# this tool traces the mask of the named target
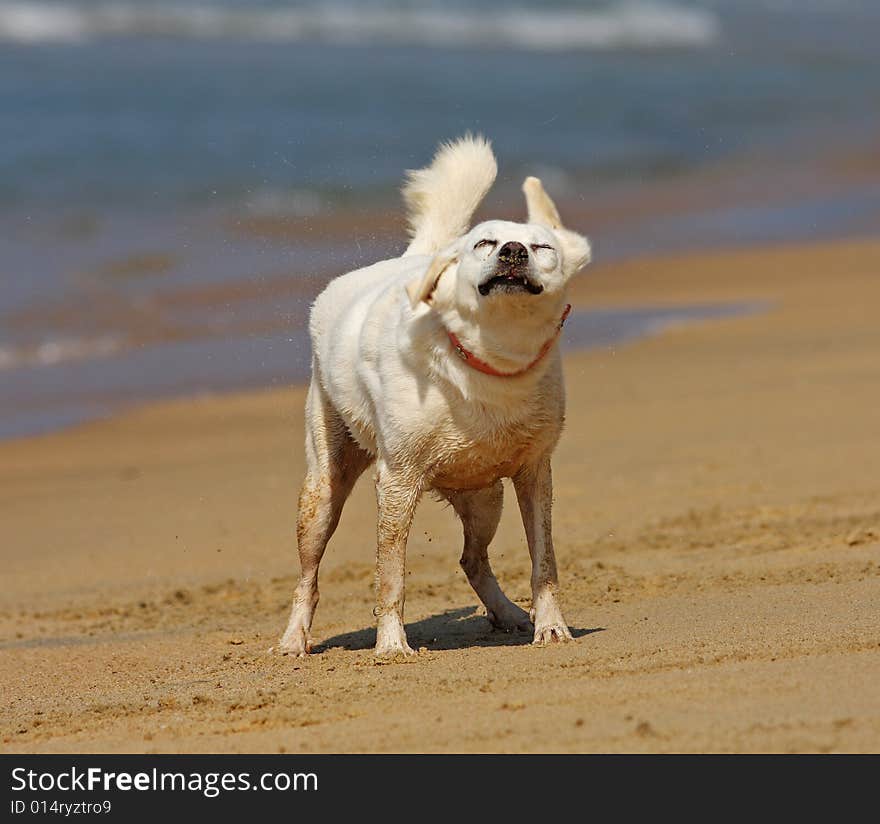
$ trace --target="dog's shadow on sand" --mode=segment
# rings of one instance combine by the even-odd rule
[[[429,650],[452,650],[479,647],[518,646],[530,644],[533,638],[531,631],[505,632],[494,629],[485,616],[477,614],[476,606],[448,610],[405,626],[410,646],[416,649],[423,647]],[[313,652],[320,653],[335,648],[340,648],[351,651],[372,649],[376,642],[376,628],[367,628],[357,631],[336,635],[316,645]],[[603,631],[604,627],[586,629],[570,627],[572,636],[576,638]]]

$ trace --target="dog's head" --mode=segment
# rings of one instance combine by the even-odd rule
[[[555,206],[537,178],[529,177],[523,185],[528,207],[528,223],[493,220],[479,224],[436,255],[422,278],[409,283],[407,290],[414,308],[421,302],[437,302],[439,308],[454,308],[467,315],[505,313],[505,309],[532,311],[548,305],[555,312],[570,278],[590,261],[590,247],[587,238],[564,227]]]

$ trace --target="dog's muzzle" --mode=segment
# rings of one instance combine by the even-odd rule
[[[543,285],[532,280],[529,269],[529,252],[520,242],[508,242],[503,245],[497,255],[497,262],[494,273],[477,287],[481,295],[486,296],[494,292],[540,294],[543,290]]]
[[[511,268],[514,268],[526,265],[529,260],[529,255],[528,251],[524,245],[518,242],[511,241],[504,244],[498,252],[497,257],[499,264],[505,264]]]

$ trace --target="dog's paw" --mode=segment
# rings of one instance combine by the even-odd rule
[[[377,640],[374,653],[377,657],[412,656],[416,654],[408,644],[403,624],[399,617],[393,614],[387,614],[380,617],[377,629]]]
[[[510,601],[508,604],[496,607],[492,609],[487,609],[487,618],[494,629],[509,633],[516,632],[531,632],[533,625],[528,613]]]
[[[401,643],[383,644],[381,646],[378,642],[373,654],[380,658],[391,658],[399,656],[407,657],[416,655],[415,651],[411,648],[405,640]]]
[[[564,622],[559,623],[547,624],[536,626],[533,644],[539,646],[545,646],[552,643],[573,640],[570,630]]]
[[[292,627],[287,630],[278,645],[278,650],[281,654],[299,657],[304,657],[311,653],[312,647],[312,642],[307,633],[303,627]]]
[[[556,601],[551,592],[543,592],[535,600],[530,614],[535,627],[533,644],[540,646],[544,646],[548,644],[573,640],[570,630]]]

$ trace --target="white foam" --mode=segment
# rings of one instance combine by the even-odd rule
[[[35,345],[7,346],[0,346],[0,371],[12,370],[27,367],[52,366],[64,362],[108,357],[122,350],[124,346],[123,340],[114,336],[103,336],[98,338],[90,339],[63,338],[48,340]]]
[[[711,45],[719,36],[719,22],[715,13],[662,0],[635,2],[629,0],[594,9],[483,9],[439,11],[435,9],[342,6],[335,3],[289,8],[199,4],[138,4],[129,0],[109,0],[103,3],[11,2],[0,4],[0,39],[25,44],[86,41],[112,37],[171,37],[195,39],[238,39],[270,42],[387,43],[476,48],[513,48],[543,51],[626,48],[697,47]]]
[[[282,190],[263,188],[249,194],[245,201],[246,211],[251,215],[258,217],[290,216],[295,217],[313,217],[324,212],[324,203],[320,195],[316,192],[306,189]]]

